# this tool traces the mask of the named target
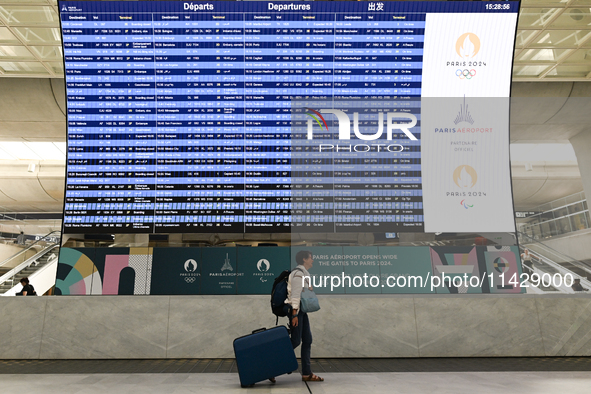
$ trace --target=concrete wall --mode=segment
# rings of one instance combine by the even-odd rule
[[[0,244],[0,262],[1,262],[15,255],[20,252],[28,246],[23,246],[8,244]],[[40,249],[38,248],[33,248],[16,258],[8,262],[0,267],[0,268],[5,269],[11,269],[15,267],[24,262],[24,261],[38,253]]]
[[[312,357],[447,357],[512,356],[591,356],[591,295],[520,296],[476,295],[434,296],[319,296],[322,310],[310,315],[314,342],[312,348]],[[260,327],[274,326],[274,316],[270,313],[269,296],[97,296],[63,297],[0,297],[0,359],[200,358],[233,358],[232,340]]]

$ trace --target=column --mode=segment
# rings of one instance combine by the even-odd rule
[[[576,155],[585,194],[587,201],[587,205],[588,207],[591,194],[591,130],[587,131],[583,131],[573,137],[569,138]]]

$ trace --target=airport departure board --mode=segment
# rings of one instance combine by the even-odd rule
[[[446,88],[437,96],[465,97],[467,83],[473,88],[481,81],[499,97],[507,97],[518,2],[305,2],[59,1],[64,50],[68,116],[68,149],[64,225],[65,233],[134,233],[217,232],[244,233],[291,232],[298,222],[324,222],[318,228],[325,232],[354,231],[425,231],[423,200],[422,145],[423,138],[421,102],[424,93]],[[340,178],[336,168],[328,176],[333,178],[322,199],[300,199],[298,220],[294,222],[294,183],[294,166],[306,164],[306,159],[293,152],[293,102],[299,100],[336,101],[349,100],[383,100],[395,103],[391,110],[403,109],[415,117],[406,133],[399,127],[382,149],[373,172],[350,172],[368,184],[343,193],[347,181]],[[318,108],[308,108],[306,123],[319,128],[338,128],[337,118]],[[364,154],[364,143],[352,126],[349,149]],[[424,75],[434,63],[455,85]],[[505,49],[502,56],[482,58],[485,46]],[[449,41],[441,41],[447,30],[460,28]],[[472,167],[467,166],[457,174],[476,177]],[[456,24],[467,21],[476,27],[464,30]],[[444,47],[454,56],[436,54]],[[507,35],[495,36],[496,30],[509,30]],[[323,215],[309,214],[320,206]],[[299,180],[310,174],[298,172]],[[460,120],[471,121],[465,113]]]

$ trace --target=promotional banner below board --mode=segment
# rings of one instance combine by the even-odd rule
[[[289,248],[283,247],[251,247],[238,249],[238,266],[242,275],[238,277],[238,294],[271,294],[273,284],[274,280],[282,271],[290,269],[290,257]]]
[[[237,248],[225,247],[219,248],[203,248],[202,251],[202,294],[237,294],[237,286],[236,288],[237,277],[243,275],[238,271],[236,253]]]
[[[155,248],[153,261],[151,284],[151,294],[158,295],[184,295],[201,294],[201,282],[202,254],[200,248]]]
[[[328,246],[326,247],[292,247],[292,269],[296,266],[295,256],[300,249],[310,251],[313,255],[314,262],[310,272],[314,289],[317,294],[402,294],[433,293],[430,287],[429,279],[432,274],[429,247],[364,247],[358,246],[342,247]]]
[[[417,294],[526,293],[520,282],[522,271],[517,246],[415,247],[325,246],[299,247],[221,247],[195,248],[61,248],[55,290],[56,295],[221,295],[255,294],[270,295],[274,279],[284,270],[296,267],[295,255],[303,249],[312,253],[314,262],[309,272],[316,294]]]
[[[401,294],[409,294],[434,293],[430,285],[430,277],[432,274],[429,247],[379,247],[380,261],[380,274],[382,281],[382,293]],[[395,283],[397,286],[390,286]],[[390,279],[388,284],[388,278],[396,278]]]

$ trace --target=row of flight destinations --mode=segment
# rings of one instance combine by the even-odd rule
[[[386,156],[371,158],[366,157],[360,158],[346,158],[338,157],[334,158],[330,157],[315,158],[301,157],[295,157],[287,158],[275,158],[271,159],[265,158],[175,158],[158,158],[140,159],[136,158],[112,159],[68,159],[67,164],[72,166],[77,165],[113,165],[126,166],[124,165],[143,166],[152,166],[156,165],[156,170],[160,166],[183,166],[187,165],[194,166],[204,170],[211,170],[233,168],[239,168],[239,166],[247,166],[268,165],[284,167],[293,165],[296,168],[311,168],[324,165],[349,165],[382,166],[400,165],[400,169],[412,165],[421,165],[421,158],[412,159],[408,158],[394,158],[390,156]],[[130,167],[122,167],[123,172]],[[418,167],[408,167],[409,170]]]
[[[212,26],[208,27],[202,26],[160,27],[156,28],[150,27],[114,28],[96,27],[93,22],[93,27],[78,28],[63,28],[64,41],[80,40],[80,36],[106,37],[115,36],[135,37],[141,38],[147,35],[151,37],[155,34],[161,34],[167,37],[184,37],[185,41],[187,36],[205,35],[211,39],[221,37],[238,35],[242,37],[249,35],[253,40],[268,35],[285,35],[282,37],[289,40],[302,35],[307,37],[326,36],[333,36],[340,34],[347,37],[357,35],[385,37],[411,35],[423,36],[425,32],[424,26],[417,25],[413,28],[400,28],[400,26],[387,27],[383,26],[378,27],[370,26],[340,28],[320,28],[312,26],[298,27],[282,27],[260,28],[228,27]]]

